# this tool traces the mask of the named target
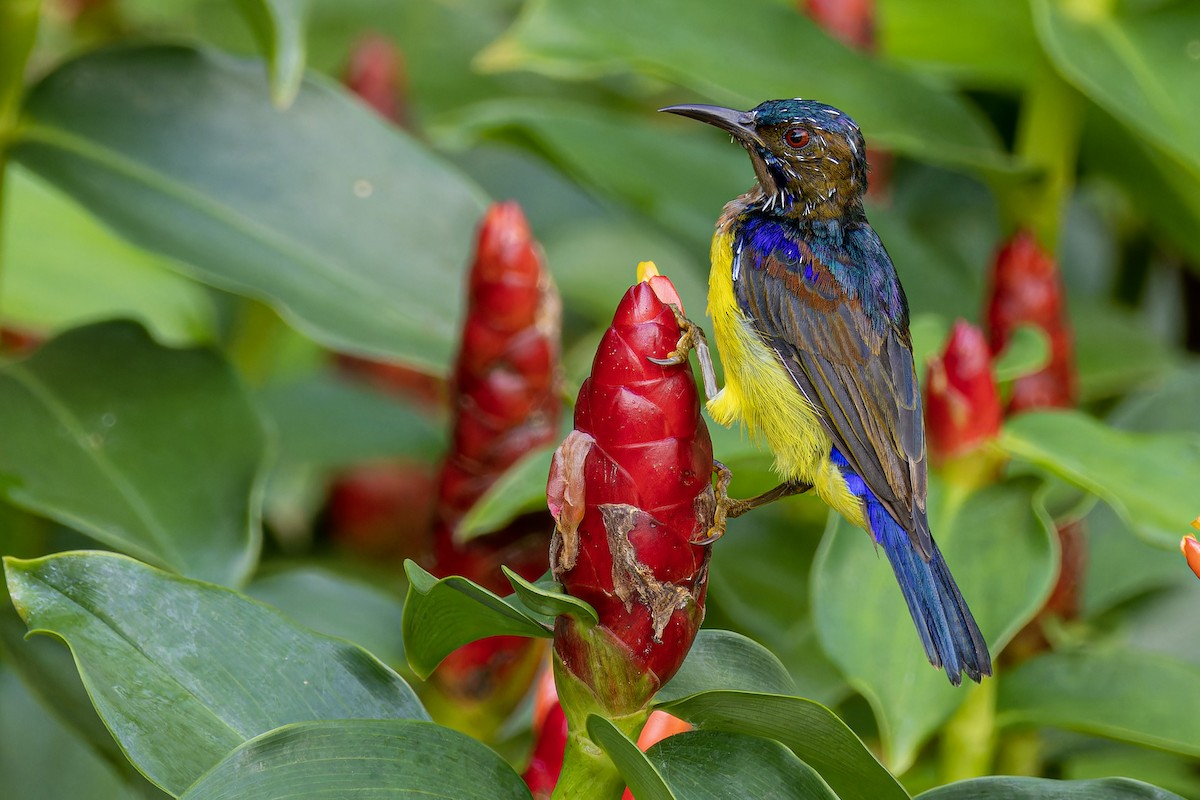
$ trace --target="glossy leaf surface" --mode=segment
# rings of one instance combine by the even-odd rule
[[[260,536],[258,516],[266,434],[239,381],[219,355],[207,350],[172,350],[157,345],[134,323],[116,322],[75,329],[44,345],[33,356],[0,368],[0,427],[5,444],[0,450],[0,487],[10,502],[74,528],[118,550],[187,575],[232,585],[245,579],[257,559]]]
[[[422,798],[450,800],[528,800],[530,793],[518,775],[494,752],[464,734],[424,721],[355,719],[322,721],[289,725],[244,743],[182,795],[183,800],[232,800],[244,798],[306,798],[312,800]]]
[[[258,64],[183,47],[161,46],[105,50],[68,63],[39,83],[28,98],[26,124],[14,149],[15,158],[60,187],[132,241],[185,263],[190,274],[214,285],[268,302],[302,332],[333,348],[401,359],[435,371],[444,370],[453,350],[461,304],[461,278],[482,203],[479,191],[457,172],[325,81],[310,78],[286,113],[273,107],[266,96],[265,79]]]
[[[360,647],[299,627],[277,611],[224,588],[180,578],[115,554],[76,552],[27,561],[6,560],[9,594],[31,631],[52,634],[69,644],[93,703],[130,760],[154,783],[177,795],[246,739],[299,720],[350,718],[426,718],[426,713],[405,681]]]
[[[922,793],[917,800],[1013,800],[1183,800],[1173,793],[1141,782],[1123,778],[1111,778],[1098,780],[1062,781],[1038,778],[999,776],[958,782]]]

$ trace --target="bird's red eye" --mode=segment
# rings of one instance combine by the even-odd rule
[[[791,147],[797,149],[804,147],[809,142],[810,136],[808,130],[802,127],[795,127],[787,130],[784,135],[783,139],[786,144]]]

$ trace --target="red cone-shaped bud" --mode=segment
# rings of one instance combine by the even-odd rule
[[[1189,567],[1198,578],[1200,578],[1200,543],[1194,536],[1189,534],[1181,540],[1181,549]],[[1192,523],[1193,527],[1200,529],[1200,516]]]
[[[548,568],[547,551],[552,520],[544,512],[520,517],[503,530],[461,543],[454,538],[458,524],[486,491],[522,456],[557,439],[561,412],[559,352],[560,303],[537,244],[518,204],[510,202],[491,206],[482,223],[468,280],[468,302],[462,342],[454,370],[453,427],[451,446],[438,479],[431,571],[438,576],[461,575],[503,595],[511,590],[499,567],[504,564],[530,580],[540,577]],[[443,688],[462,699],[479,700],[510,689],[519,668],[521,682],[531,679],[536,665],[528,641],[513,637],[496,637],[469,644],[450,655],[434,675]]]
[[[875,12],[873,0],[800,0],[801,9],[831,35],[853,48],[870,51],[875,49]]]
[[[390,40],[380,34],[369,34],[359,39],[353,46],[343,77],[343,84],[385,118],[402,126],[406,125],[406,113],[407,77],[403,54]]]
[[[663,366],[650,360],[668,357],[682,335],[676,316],[646,281],[627,291],[598,349],[591,374],[579,392],[573,432],[556,452],[548,485],[548,502],[557,522],[550,565],[568,593],[588,602],[598,612],[599,624],[590,629],[566,615],[557,620],[554,644],[560,667],[585,686],[599,707],[613,716],[638,711],[679,668],[703,619],[709,547],[701,544],[713,521],[712,448],[688,361]]]
[[[1076,400],[1076,383],[1072,341],[1061,282],[1056,263],[1040,246],[1029,231],[1018,231],[998,254],[993,266],[985,315],[993,354],[1001,353],[1018,325],[1034,324],[1045,332],[1050,342],[1050,361],[1042,371],[1016,379],[1008,407],[1009,413],[1040,408],[1073,407]]]
[[[1001,413],[999,397],[991,365],[991,352],[980,329],[960,319],[954,325],[944,351],[930,359],[927,372],[925,407],[926,432],[930,457],[934,464],[941,464],[950,459],[962,456],[996,437],[1000,431]]]

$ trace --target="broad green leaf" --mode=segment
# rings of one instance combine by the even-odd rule
[[[0,489],[11,503],[72,527],[120,551],[191,576],[233,585],[245,580],[258,557],[260,484],[267,440],[260,421],[233,371],[216,353],[206,350],[171,350],[153,343],[140,326],[118,321],[75,329],[42,346],[32,357],[0,368],[0,428],[5,445],[0,450]]]
[[[725,690],[792,694],[796,688],[794,682],[784,666],[774,654],[753,640],[735,632],[712,629],[701,629],[698,634],[679,671],[655,696],[655,703],[663,704],[706,691]]]
[[[1001,776],[974,779],[955,783],[925,792],[918,796],[918,800],[1027,800],[1184,800],[1177,795],[1151,785],[1124,778],[1111,778],[1083,781],[1061,781],[1039,778]]]
[[[418,676],[426,678],[448,654],[464,644],[490,636],[507,635],[548,638],[553,634],[545,619],[533,616],[530,612],[459,576],[438,579],[408,559],[404,566],[410,582],[402,622],[403,638],[409,664]]]
[[[681,85],[692,92],[726,105],[747,108],[769,98],[802,96],[817,98],[842,108],[861,124],[870,141],[922,159],[999,168],[1007,164],[987,123],[961,99],[836,42],[790,5],[762,0],[732,4],[688,4],[678,0],[648,4],[632,0],[618,0],[602,4],[575,3],[568,0],[543,0],[526,5],[511,30],[479,56],[484,69],[531,69],[556,76],[582,78],[632,70]]]
[[[1007,421],[1000,442],[1011,455],[1045,469],[1093,493],[1114,507],[1137,534],[1163,547],[1175,547],[1188,522],[1195,517],[1196,486],[1200,483],[1200,435],[1192,433],[1137,434],[1116,430],[1078,411],[1048,411],[1022,414]]]
[[[5,199],[7,216],[2,255],[4,274],[0,311],[5,325],[40,332],[53,332],[89,322],[118,317],[133,317],[144,323],[164,342],[184,344],[209,339],[214,325],[214,311],[206,289],[178,275],[165,260],[131,245],[114,235],[71,200],[19,165],[8,167]]]
[[[557,442],[528,453],[511,466],[479,499],[464,516],[455,532],[455,539],[462,542],[499,530],[523,514],[538,512],[546,513],[546,486],[553,454],[557,446]],[[547,525],[552,524],[547,516]]]
[[[249,596],[275,607],[295,621],[320,633],[346,639],[361,646],[393,668],[407,669],[400,628],[404,606],[399,598],[358,580],[315,566],[298,566],[258,577],[244,590]]]
[[[602,748],[613,762],[637,800],[676,800],[679,796],[673,793],[659,771],[628,737],[608,719],[595,715],[588,715],[586,725],[588,737]]]
[[[285,109],[292,104],[299,90],[304,73],[306,53],[305,28],[309,0],[237,0],[237,4],[250,26],[269,65],[272,98],[276,106]]]
[[[852,685],[866,697],[876,714],[884,746],[885,762],[896,773],[910,768],[921,745],[963,701],[967,689],[950,685],[943,671],[930,667],[888,561],[872,544],[868,534],[833,514],[813,569],[812,596],[818,634],[824,647]],[[1030,479],[991,486],[960,500],[952,496],[948,487],[931,474],[928,506],[931,530],[994,656],[1040,608],[1057,574],[1057,538],[1036,494],[1036,483]]]
[[[1143,594],[1181,583],[1195,580],[1183,566],[1178,548],[1164,549],[1134,535],[1130,527],[1111,506],[1099,502],[1085,518],[1087,541],[1087,575],[1082,587],[1083,616],[1093,618],[1117,605]]]
[[[501,566],[501,570],[524,606],[538,614],[550,617],[565,615],[574,617],[587,625],[595,625],[598,621],[597,612],[587,602],[566,594],[564,587],[550,578],[534,583],[527,581],[506,566]]]
[[[50,798],[87,798],[91,800],[133,800],[140,796],[109,762],[105,761],[71,729],[64,725],[37,702],[9,669],[0,664],[0,757],[0,773],[3,777],[4,800],[46,800]]]
[[[646,758],[665,777],[675,796],[683,800],[725,800],[729,798],[776,798],[780,800],[838,800],[838,796],[818,774],[781,743],[760,737],[735,733],[702,730],[681,733],[658,742],[646,752]]]
[[[1200,61],[1192,56],[1196,32],[1200,27],[1200,7],[1192,3],[1168,3],[1118,12],[1116,3],[1069,3],[1035,0],[1033,4],[1035,27],[1044,48],[1063,75],[1106,110],[1179,161],[1195,180],[1200,174]]]
[[[1200,682],[1200,668],[1154,654],[1131,651],[1102,652],[1050,653],[1027,662],[1002,678],[997,703],[997,723],[1047,725],[1093,734],[1200,757],[1200,698],[1194,689]]]
[[[1120,395],[1135,387],[1146,384],[1169,369],[1173,359],[1167,345],[1148,331],[1145,324],[1134,314],[1109,304],[1079,302],[1070,307],[1070,321],[1074,331],[1075,358],[1081,397],[1086,401],[1108,398]]]
[[[1124,430],[1142,432],[1187,431],[1200,433],[1200,416],[1196,412],[1196,402],[1200,395],[1200,362],[1194,361],[1177,369],[1166,375],[1161,383],[1126,398],[1113,409],[1108,419],[1111,424]]]
[[[245,743],[183,793],[182,800],[241,800],[245,798],[280,798],[382,800],[396,798],[422,798],[452,800],[529,800],[531,795],[519,776],[492,750],[463,734],[425,721],[348,719],[301,723],[279,728]]]
[[[118,554],[79,552],[26,561],[5,560],[10,596],[32,632],[57,636],[71,647],[83,681],[100,715],[129,758],[153,783],[177,795],[238,745],[262,733],[293,722],[345,718],[427,718],[424,710],[405,681],[360,647],[301,628],[275,610],[232,591],[165,573]]]
[[[845,723],[828,709],[817,703],[797,697],[734,691],[713,691],[702,693],[664,704],[662,709],[704,730],[744,734],[777,740],[816,771],[841,800],[907,800],[908,794]]]
[[[946,76],[971,85],[1024,86],[1041,57],[1028,6],[1023,2],[973,3],[947,3],[940,0],[882,0],[875,6],[880,51],[890,59],[914,63],[924,71]]]
[[[24,125],[13,152],[16,159],[69,193],[128,239],[187,265],[186,272],[211,284],[265,301],[297,328],[329,347],[407,361],[435,371],[444,370],[456,345],[462,302],[462,277],[482,201],[479,190],[429,152],[324,80],[308,78],[286,113],[270,106],[258,64],[184,47],[157,46],[104,50],[67,63],[44,79],[29,95]]]
[[[1168,790],[1184,798],[1200,797],[1200,777],[1194,769],[1195,760],[1187,757],[1134,745],[1110,741],[1097,746],[1091,746],[1066,755],[1062,762],[1062,776],[1065,781],[1096,780],[1118,775]]]
[[[343,467],[374,459],[401,457],[432,462],[444,453],[447,444],[443,421],[416,407],[410,402],[331,372],[325,372],[271,385],[256,393],[257,400],[278,431],[280,463]]]
[[[996,382],[1011,381],[1020,377],[1038,372],[1046,366],[1050,359],[1050,345],[1048,336],[1042,329],[1031,324],[1021,324],[1015,329],[1009,342],[992,363]]]

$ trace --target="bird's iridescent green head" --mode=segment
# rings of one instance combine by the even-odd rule
[[[867,188],[867,165],[864,140],[856,122],[835,107],[811,100],[788,99],[766,101],[748,112],[708,105],[679,105],[660,109],[706,122],[729,132],[748,152],[764,196],[762,203],[765,210],[789,216],[820,218],[839,216],[848,208],[857,207]]]

